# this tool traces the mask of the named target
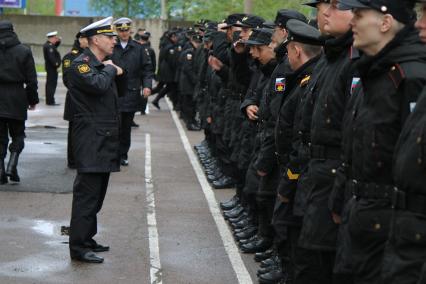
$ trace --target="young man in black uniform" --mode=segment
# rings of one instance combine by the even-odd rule
[[[303,221],[298,245],[303,249],[298,252],[297,265],[295,272],[295,283],[309,283],[328,284],[333,283],[333,271],[337,231],[337,226],[333,221],[328,205],[328,199],[333,186],[336,169],[340,164],[342,119],[352,79],[351,72],[352,64],[351,55],[353,34],[350,29],[350,22],[353,16],[351,11],[341,11],[337,9],[338,0],[333,0],[328,8],[324,13],[324,30],[331,36],[325,41],[324,56],[321,60],[321,68],[315,71],[315,86],[308,86],[309,90],[314,89],[311,100],[305,105],[305,109],[308,113],[310,128],[309,142],[310,158],[307,168],[299,178],[297,191],[301,189],[308,194],[303,197],[303,201],[298,200],[297,192],[295,199],[295,208],[300,207],[297,202],[304,202]],[[296,215],[300,216],[300,211]]]
[[[367,2],[342,0],[340,4],[340,9],[353,9],[354,17],[351,23],[354,34],[354,46],[364,52],[356,65],[363,88],[363,97],[353,124],[354,131],[351,143],[353,151],[350,168],[352,176],[350,184],[355,201],[350,213],[349,225],[354,283],[383,283],[381,277],[384,252],[391,225],[392,205],[395,190],[393,182],[392,161],[395,147],[405,121],[415,106],[418,96],[426,83],[426,50],[418,36],[418,32],[414,27],[414,2],[393,0],[385,2],[375,0]],[[399,279],[393,279],[394,283],[403,283],[404,276]]]
[[[108,17],[83,28],[80,32],[88,38],[89,48],[85,49],[83,53],[72,62],[68,74],[70,98],[75,111],[73,126],[73,143],[77,172],[74,184],[69,246],[71,259],[84,262],[95,263],[103,263],[103,258],[96,255],[95,252],[109,251],[109,247],[98,244],[93,238],[97,232],[97,214],[101,209],[108,185],[110,173],[119,171],[120,163],[119,134],[119,115],[117,89],[114,81],[116,77],[123,74],[123,70],[110,60],[104,60],[112,55],[115,43],[115,34],[111,27],[112,17]]]
[[[425,248],[426,224],[426,177],[425,172],[426,152],[424,152],[426,132],[426,89],[423,89],[416,104],[413,104],[412,113],[408,118],[403,128],[394,152],[393,173],[396,189],[393,201],[394,214],[392,219],[390,236],[385,248],[384,260],[382,272],[383,283],[396,284],[426,284],[426,252]],[[416,0],[421,3],[422,15],[417,21],[415,26],[420,32],[420,37],[423,43],[426,43],[426,0]]]
[[[27,109],[33,110],[39,101],[37,89],[37,78],[34,60],[31,50],[26,46],[21,44],[16,34],[10,21],[0,21],[0,184],[4,184],[8,182],[8,176],[11,181],[19,182],[20,180],[17,170],[18,158],[24,148],[25,128],[25,121],[27,118]],[[6,156],[9,139],[10,134],[12,141],[9,147],[10,156],[7,168],[5,170],[4,160]]]
[[[58,74],[58,70],[56,70],[60,67],[61,61],[61,57],[57,49],[61,41],[59,37],[57,36],[58,32],[54,31],[46,34],[48,40],[46,42],[43,46],[43,52],[45,63],[45,69],[47,74],[46,81],[45,96],[46,94],[46,105],[60,105],[55,102],[54,94],[55,95],[57,84]]]
[[[87,38],[81,35],[80,31],[76,36],[73,46],[70,52],[65,55],[62,60],[62,64],[63,82],[66,87],[69,88],[68,81],[68,72],[74,59],[78,57],[88,45]],[[63,118],[69,122],[68,132],[67,149],[67,163],[68,167],[74,169],[75,165],[74,156],[72,150],[72,123],[74,114],[73,110],[69,96],[69,91],[66,95],[65,102],[64,113]]]
[[[120,140],[121,166],[128,166],[128,153],[131,143],[131,126],[134,118],[135,112],[139,110],[142,103],[141,90],[144,97],[148,97],[151,93],[153,74],[153,68],[148,50],[135,41],[130,36],[130,30],[132,21],[128,18],[120,18],[114,22],[118,35],[118,41],[114,48],[112,59],[114,63],[122,67],[126,70],[126,87],[119,90],[119,107],[121,114],[121,131]]]

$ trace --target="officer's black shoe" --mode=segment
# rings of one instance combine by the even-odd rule
[[[251,237],[257,233],[257,227],[253,226],[249,226],[248,229],[243,232],[235,234],[235,239],[239,240],[242,239],[246,239]]]
[[[204,147],[208,146],[208,142],[205,140],[202,141],[198,144],[194,145],[195,150],[196,149],[200,147]]]
[[[223,215],[226,220],[233,218],[237,218],[238,217],[245,212],[244,207],[240,206],[242,205],[237,205],[235,208],[229,211],[223,211]]]
[[[264,252],[256,253],[254,257],[254,259],[256,262],[260,262],[270,258],[273,256],[274,252],[271,248],[270,250],[268,250]]]
[[[251,220],[247,219],[244,219],[236,223],[231,223],[231,227],[235,229],[242,228],[244,228],[250,225],[251,225]]]
[[[4,184],[8,183],[8,180],[5,170],[4,160],[0,160],[0,184]]]
[[[223,174],[224,173],[218,172],[217,174],[207,175],[207,180],[211,183],[218,180],[222,178]]]
[[[268,249],[272,246],[272,242],[273,241],[262,238],[259,238],[259,240],[254,242],[243,244],[240,248],[243,253],[253,253],[266,251]]]
[[[237,205],[237,206],[232,209],[233,210],[227,211],[223,211],[223,215],[225,218],[226,219],[235,218],[241,215],[244,211],[244,207],[240,206],[242,205]]]
[[[219,180],[215,181],[212,183],[214,188],[216,189],[220,189],[231,188],[235,186],[235,182],[232,178],[224,176]]]
[[[123,157],[120,162],[121,165],[124,166],[128,166],[129,165],[129,161],[127,159],[123,159]]]
[[[152,105],[158,109],[159,111],[161,109],[158,103],[159,102],[154,101],[153,100]]]
[[[10,180],[16,182],[20,182],[20,178],[18,174],[17,167],[18,162],[19,158],[19,154],[16,152],[11,152],[9,160],[6,171],[6,175],[9,176]]]
[[[131,127],[138,128],[139,126],[140,125],[136,124],[133,120],[131,123]]]
[[[274,270],[282,270],[282,263],[281,259],[277,256],[276,255],[270,258],[271,262],[270,265],[262,267],[257,271],[257,275],[259,276],[259,275],[267,273]]]
[[[234,218],[230,218],[227,220],[231,223],[236,223],[248,218],[249,216],[247,212],[243,212],[243,213],[238,216],[238,217]]]
[[[277,256],[278,255],[271,255],[270,257],[266,259],[261,261],[260,266],[262,268],[268,267],[272,265],[276,262]]]
[[[275,269],[269,272],[264,274],[260,274],[258,279],[260,284],[272,284],[289,283],[287,280],[287,274],[282,271],[282,269],[278,268],[279,269]]]
[[[103,263],[104,259],[103,258],[98,256],[92,251],[89,251],[81,255],[71,255],[71,259],[77,261],[89,263]]]
[[[243,245],[254,242],[258,241],[259,239],[257,235],[252,236],[251,238],[247,239],[242,239],[238,241],[239,246],[241,247]]]
[[[241,233],[249,229],[254,226],[255,227],[256,227],[258,226],[252,223],[247,226],[243,228],[238,228],[233,230],[234,234]]]
[[[46,103],[46,105],[53,106],[60,106],[60,104],[58,103]]]
[[[229,200],[224,202],[220,202],[220,205],[221,209],[225,210],[229,210],[235,207],[239,202],[239,197],[236,195],[235,195]]]
[[[110,247],[109,246],[105,246],[98,244],[96,244],[92,249],[93,252],[105,252],[110,250]]]
[[[189,124],[188,126],[187,124],[187,129],[190,131],[198,131],[202,130],[196,125],[194,124]]]

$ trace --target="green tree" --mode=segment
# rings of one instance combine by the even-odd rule
[[[93,11],[97,11],[104,14],[110,14],[116,17],[120,17],[125,16],[130,17],[153,18],[158,18],[160,15],[160,2],[157,0],[90,0],[90,6]]]

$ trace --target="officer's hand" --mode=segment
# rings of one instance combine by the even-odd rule
[[[245,45],[242,41],[241,39],[237,41],[234,44],[234,50],[236,53],[240,53],[240,54],[244,52],[245,50]]]
[[[212,117],[207,117],[207,123],[211,124],[212,122]]]
[[[278,193],[277,196],[282,203],[289,203],[289,199],[286,197],[285,197]]]
[[[257,174],[261,177],[263,177],[267,175],[267,173],[259,170],[257,170]]]
[[[102,63],[105,65],[109,65],[114,66],[117,70],[117,75],[119,76],[123,74],[124,73],[122,68],[116,65],[111,61],[113,60],[107,60]]]
[[[28,110],[35,110],[36,109],[36,105],[29,105]]]
[[[254,121],[258,119],[257,113],[258,111],[258,107],[255,105],[251,105],[246,108],[246,113],[249,119]]]
[[[335,224],[341,224],[342,222],[341,216],[333,212],[331,212],[333,220]]]
[[[144,88],[143,91],[143,95],[146,99],[147,98],[151,95],[151,89],[149,88]]]
[[[222,70],[220,69],[223,67],[223,63],[218,59],[214,56],[209,56],[209,58],[208,62],[211,67],[216,71]]]

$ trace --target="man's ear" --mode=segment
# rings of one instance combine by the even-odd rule
[[[394,17],[393,16],[389,14],[386,14],[382,16],[382,21],[380,26],[380,30],[383,34],[384,33],[390,30],[392,27],[395,21]]]

